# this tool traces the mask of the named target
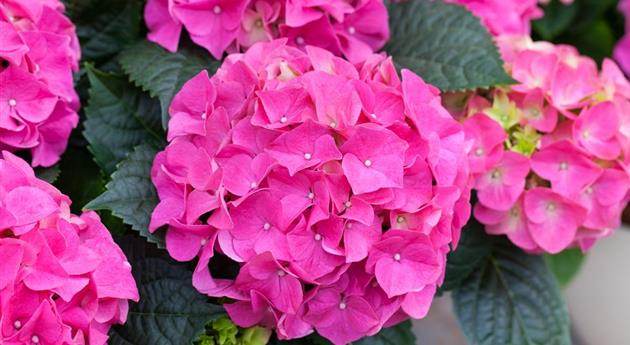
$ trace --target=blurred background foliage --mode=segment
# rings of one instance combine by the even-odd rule
[[[571,5],[565,5],[559,0],[551,0],[548,5],[542,6],[546,15],[533,23],[533,39],[573,45],[583,54],[592,57],[599,63],[606,57],[610,57],[616,42],[624,35],[624,20],[622,14],[617,10],[618,0],[575,0]]]

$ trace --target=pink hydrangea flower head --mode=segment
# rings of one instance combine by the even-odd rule
[[[194,287],[209,296],[233,298],[236,302],[226,307],[233,320],[242,327],[258,324],[276,328],[279,338],[299,338],[315,330],[337,344],[346,344],[410,317],[423,318],[444,275],[446,254],[457,241],[470,212],[469,197],[470,188],[466,137],[462,126],[441,106],[439,91],[405,69],[400,80],[390,59],[374,54],[363,63],[353,64],[320,48],[308,46],[303,50],[291,46],[286,38],[266,43],[255,43],[246,53],[230,55],[212,78],[204,71],[187,83],[172,101],[167,148],[156,156],[151,176],[161,199],[153,214],[150,230],[166,227],[167,249],[176,260],[186,261],[200,257],[193,279]],[[235,280],[214,278],[208,263],[216,255],[231,261],[240,270]],[[300,8],[309,25],[323,18],[327,7],[305,5]],[[339,18],[351,17],[340,4],[333,9]]]
[[[625,17],[626,34],[617,44],[614,50],[614,57],[621,66],[626,73],[630,75],[630,1],[626,0],[621,0],[619,3],[619,9]]]
[[[0,91],[0,148],[13,151],[29,149],[32,154],[32,166],[50,166],[56,163],[66,147],[71,130],[77,126],[78,118],[79,99],[73,87],[72,72],[77,71],[80,54],[74,26],[63,14],[63,5],[58,1],[30,1],[26,4],[16,0],[5,0],[0,8],[0,63],[0,83],[3,87]]]
[[[497,37],[506,65],[506,69],[518,83],[512,86],[498,89],[490,95],[477,94],[471,97],[465,106],[452,110],[464,124],[468,140],[473,140],[473,147],[469,154],[478,203],[474,208],[475,217],[483,224],[490,235],[505,235],[518,246],[532,253],[557,252],[572,246],[587,250],[600,238],[611,234],[620,220],[620,214],[630,195],[625,182],[630,171],[630,111],[630,84],[617,64],[606,58],[599,72],[594,61],[579,54],[574,47],[533,41],[527,36],[504,36]],[[605,185],[615,189],[614,195],[606,199],[599,194]],[[544,204],[549,204],[549,210],[545,211]]]
[[[343,55],[352,62],[360,62],[384,46],[389,37],[388,16],[383,0],[374,0],[350,2],[345,0],[321,1],[290,0],[284,1],[254,0],[241,0],[237,1],[217,0],[187,1],[177,0],[148,0],[144,14],[149,31],[148,39],[173,52],[177,50],[183,28],[188,32],[195,43],[207,49],[215,58],[220,59],[226,51],[233,52],[248,48],[258,42],[268,42],[281,37],[288,38],[289,44],[303,49],[308,45],[321,47],[330,51],[337,55]],[[9,52],[14,49],[7,46]]]
[[[543,16],[543,11],[538,6],[538,0],[447,0],[447,2],[455,3],[464,6],[474,14],[479,17],[492,34],[496,36],[503,35],[528,35],[531,30],[531,21]]]
[[[10,344],[38,343],[53,344],[106,344],[108,338],[107,334],[111,325],[124,323],[127,317],[129,300],[138,301],[139,296],[129,263],[95,212],[85,212],[80,217],[69,213],[70,200],[51,185],[36,178],[33,171],[27,163],[4,150],[0,163],[0,226],[0,253],[3,259],[0,265],[0,342]]]

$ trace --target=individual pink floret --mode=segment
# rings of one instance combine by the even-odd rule
[[[0,263],[0,342],[8,344],[106,344],[111,325],[124,323],[127,318],[129,300],[138,301],[139,297],[135,282],[131,273],[131,266],[95,212],[85,212],[80,217],[70,214],[70,200],[51,185],[36,178],[33,171],[27,163],[5,150],[0,162],[0,255],[3,259]]]
[[[185,84],[170,105],[169,146],[155,157],[152,176],[161,201],[152,214],[151,231],[166,226],[166,247],[172,257],[183,262],[199,257],[192,284],[201,292],[213,297],[229,297],[236,302],[225,305],[231,319],[241,326],[263,325],[275,329],[280,339],[300,338],[315,331],[339,345],[354,341],[411,317],[424,318],[444,275],[446,255],[456,243],[470,212],[469,197],[470,185],[467,152],[470,146],[462,128],[441,105],[440,92],[406,69],[399,78],[390,58],[372,54],[365,62],[355,65],[313,45],[298,50],[283,39],[253,45],[246,53],[230,55],[212,78],[204,71]],[[345,0],[322,7],[296,1],[294,11],[319,21],[332,11],[338,20],[354,15]],[[207,264],[217,256],[230,262],[238,273],[235,279],[217,278]]]
[[[0,96],[0,149],[14,151],[29,149],[32,156],[31,165],[48,167],[55,164],[66,148],[70,133],[78,124],[79,99],[73,87],[73,72],[78,71],[80,52],[74,26],[63,14],[64,7],[60,1],[32,1],[4,0],[0,6]]]

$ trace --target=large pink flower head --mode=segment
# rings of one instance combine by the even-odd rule
[[[31,149],[33,166],[50,166],[56,163],[65,150],[70,133],[77,125],[78,119],[79,98],[73,87],[73,72],[78,70],[80,52],[74,25],[63,14],[63,5],[57,0],[42,1],[0,0],[0,86],[0,149],[15,151],[23,149]]]
[[[275,328],[281,338],[299,338],[315,330],[338,345],[350,342],[410,317],[423,318],[444,275],[446,254],[458,241],[460,230],[470,214],[466,139],[462,128],[441,105],[440,92],[406,69],[400,79],[390,58],[373,54],[363,63],[354,65],[325,50],[308,45],[304,51],[289,45],[285,39],[253,45],[246,53],[230,55],[212,78],[204,71],[185,84],[170,106],[169,146],[155,157],[152,174],[161,201],[154,211],[150,229],[167,226],[166,245],[171,257],[184,261],[200,258],[192,281],[197,289],[213,297],[226,296],[237,301],[225,306],[235,322],[245,327],[260,323]],[[218,255],[228,258],[241,269],[235,279],[220,279],[208,270],[208,262]]]
[[[131,267],[120,248],[116,244],[96,213],[88,211],[79,217],[70,213],[70,200],[51,185],[36,178],[32,169],[26,162],[4,150],[0,163],[0,286],[0,344],[106,344],[111,324],[122,324],[127,318],[128,300],[138,300],[138,292],[131,273]]]
[[[538,0],[446,0],[447,2],[459,4],[464,6],[476,16],[480,18],[482,22],[494,36],[507,35],[529,35],[531,28],[531,21],[538,18],[542,17],[544,13],[538,6]]]
[[[383,46],[389,37],[387,10],[382,0],[229,0],[149,0],[145,9],[145,19],[149,28],[148,39],[171,51],[176,51],[184,27],[194,42],[208,50],[215,58],[220,59],[225,51],[232,52],[244,50],[258,42],[265,42],[281,37],[288,37],[288,45],[304,48],[308,45],[321,47],[355,62],[361,61]]]
[[[485,225],[488,234],[506,234],[515,244],[528,251],[556,253],[572,246],[578,246],[585,250],[591,247],[597,239],[608,235],[620,225],[621,212],[630,198],[630,127],[630,84],[613,60],[605,60],[601,72],[591,59],[581,56],[571,47],[504,36],[499,38],[507,69],[517,82],[514,86],[496,89],[488,98],[477,95],[472,96],[464,112],[464,125],[468,139],[474,141],[470,156],[478,199],[474,212],[477,219]]]
[[[630,0],[621,0],[619,4],[619,9],[625,17],[626,34],[618,43],[614,51],[614,56],[617,61],[627,74],[630,75]]]

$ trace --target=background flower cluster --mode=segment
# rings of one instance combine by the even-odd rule
[[[35,177],[33,170],[26,162],[4,150],[0,165],[0,271],[0,341],[4,344],[106,344],[111,325],[125,323],[128,310],[128,300],[138,301],[139,296],[131,272],[131,267],[120,248],[115,244],[108,230],[104,226],[95,212],[85,212],[80,217],[70,214],[70,200],[51,185]]]
[[[79,99],[74,89],[72,73],[78,71],[80,51],[74,25],[63,15],[64,7],[59,0],[41,1],[3,0],[0,4],[0,38],[2,42],[0,49],[0,106],[0,149],[10,150],[31,149],[33,166],[50,166],[56,163],[66,148],[70,132],[77,126],[78,118]]]
[[[498,88],[487,97],[476,95],[469,99],[465,124],[467,136],[476,141],[470,154],[471,171],[475,175],[478,201],[473,214],[491,234],[505,234],[518,246],[528,251],[557,253],[571,246],[578,246],[584,250],[589,249],[597,239],[609,235],[620,226],[620,215],[628,201],[628,187],[630,183],[627,170],[627,161],[630,137],[626,127],[630,117],[630,84],[613,60],[605,59],[601,73],[593,60],[580,55],[573,47],[542,42],[532,42],[528,37],[520,38],[501,36],[500,42],[507,69],[518,83],[508,88]]]
[[[192,284],[200,291],[214,297],[229,297],[238,301],[224,306],[236,324],[246,327],[258,324],[276,328],[280,338],[299,338],[314,331],[338,344],[345,344],[411,317],[423,318],[444,275],[446,255],[457,242],[460,230],[469,216],[468,173],[463,129],[440,104],[439,92],[410,71],[403,70],[401,82],[390,59],[376,54],[357,67],[325,50],[308,45],[305,52],[287,45],[286,39],[253,45],[244,55],[230,55],[211,79],[204,71],[186,84],[170,105],[169,146],[154,161],[152,177],[161,200],[152,215],[151,230],[167,225],[166,247],[173,258],[184,261],[199,257]],[[208,264],[216,253],[242,264],[235,279],[215,279]]]
[[[382,0],[354,0],[313,1],[301,0],[288,1],[282,0],[240,0],[236,1],[212,0],[195,1],[181,0],[149,0],[145,12],[146,21],[150,31],[148,38],[171,51],[176,51],[184,28],[195,43],[207,49],[215,58],[220,59],[225,51],[234,52],[247,49],[255,43],[269,41],[279,37],[287,37],[290,45],[303,48],[307,45],[314,45],[328,50],[337,55],[343,55],[352,62],[362,61],[374,51],[382,48],[389,37],[387,10]]]

